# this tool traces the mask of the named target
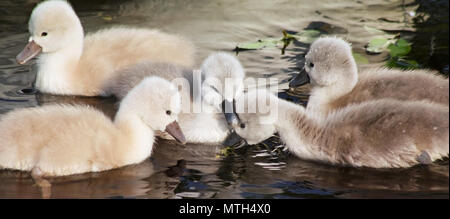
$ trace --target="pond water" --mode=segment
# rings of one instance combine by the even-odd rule
[[[426,166],[419,166],[407,169],[383,170],[348,168],[337,167],[300,160],[284,152],[278,140],[274,138],[264,144],[237,149],[225,149],[220,145],[203,145],[197,144],[179,145],[169,141],[159,140],[152,157],[140,164],[101,173],[79,175],[52,179],[52,198],[449,198],[449,159]],[[366,55],[364,47],[377,33],[368,30],[375,28],[393,34],[399,34],[413,43],[413,49],[409,56],[423,66],[435,69],[448,76],[448,1],[376,0],[372,1],[334,0],[313,1],[305,0],[154,0],[92,1],[80,0],[72,2],[87,32],[119,24],[160,29],[167,32],[183,35],[193,41],[198,48],[197,64],[213,51],[232,51],[238,43],[255,41],[261,38],[281,37],[282,30],[297,32],[306,29],[317,29],[323,33],[343,37],[352,43],[354,50],[368,59],[370,64],[360,65],[361,68],[384,64],[388,54]],[[57,103],[89,104],[113,116],[116,110],[115,100],[108,98],[65,97],[29,92],[35,77],[35,65],[18,66],[14,59],[28,40],[27,20],[37,0],[5,0],[0,2],[0,115],[12,109]],[[280,96],[304,104],[307,100],[307,87],[285,93],[290,78],[298,72],[309,44],[295,42],[282,54],[279,48],[239,52],[238,57],[247,71],[248,77],[273,77],[279,79]],[[33,183],[29,174],[15,171],[0,170],[0,198],[41,198],[41,192]]]

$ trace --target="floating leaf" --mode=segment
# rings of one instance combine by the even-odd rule
[[[412,48],[411,43],[404,39],[400,38],[395,43],[391,43],[388,47],[388,49],[390,53],[390,58],[386,65],[390,67],[393,67],[405,69],[416,69],[421,67],[419,63],[417,61],[413,60],[409,60],[405,58],[408,55]]]
[[[418,62],[414,60],[404,60],[413,68],[420,68],[420,64]]]
[[[102,19],[107,21],[111,21],[113,18],[110,16],[103,16]]]
[[[389,67],[394,68],[411,69],[417,69],[421,67],[419,63],[417,61],[413,60],[409,60],[401,58],[391,58],[387,63],[386,65]]]
[[[321,34],[319,31],[315,30],[305,30],[300,33],[294,35],[288,34],[288,35],[298,41],[303,43],[310,44],[316,40],[320,35]]]
[[[367,52],[374,53],[380,53],[388,47],[388,45],[393,41],[386,38],[385,38],[378,37],[371,40],[370,41],[366,49]]]
[[[232,155],[236,155],[235,154],[233,147],[229,146],[228,146],[224,148],[219,151],[219,154],[216,154],[216,158],[222,158],[227,157]]]
[[[281,39],[269,38],[267,39],[261,39],[256,42],[252,43],[247,43],[239,44],[236,48],[236,50],[256,50],[266,48],[272,48],[277,46],[278,45],[282,44],[282,43]]]
[[[283,31],[283,38],[273,38],[261,39],[256,42],[244,43],[238,44],[236,47],[234,51],[249,50],[257,50],[267,48],[271,48],[279,46],[283,46],[282,51],[283,55],[286,48],[291,42],[291,41],[296,40],[301,42],[310,44],[311,43],[319,37],[321,33],[319,31],[315,30],[306,30],[301,33],[297,34],[290,34],[285,31]]]
[[[411,44],[407,41],[403,39],[400,39],[394,44],[391,43],[388,47],[391,57],[399,57],[406,56],[411,50]]]
[[[369,32],[372,33],[377,34],[381,34],[385,33],[383,31],[372,27],[366,26],[364,26],[364,29]]]
[[[360,54],[355,52],[352,53],[352,54],[357,64],[369,64],[369,60],[367,58]]]

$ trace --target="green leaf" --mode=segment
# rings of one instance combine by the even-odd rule
[[[111,21],[114,19],[110,16],[106,15],[107,16],[103,16],[102,19],[106,21]]]
[[[365,25],[364,28],[365,30],[371,33],[379,34],[383,34],[384,32],[381,30],[371,27]]]
[[[397,46],[402,47],[410,47],[411,43],[410,43],[404,39],[400,38],[396,43]]]
[[[400,39],[394,44],[391,43],[388,47],[391,57],[399,57],[406,56],[411,50],[411,44],[407,41],[403,39]]]
[[[266,48],[270,48],[275,47],[278,45],[282,44],[282,43],[281,39],[269,38],[265,39],[258,40],[258,42],[248,43],[239,44],[236,48],[236,49],[241,50],[256,50]]]
[[[360,54],[355,52],[352,52],[353,58],[354,58],[356,63],[359,64],[369,64],[369,60],[367,58]]]
[[[406,69],[416,69],[420,67],[418,63],[414,60],[399,59],[396,61],[396,65],[399,67]]]
[[[414,60],[407,60],[406,59],[407,63],[409,63],[410,66],[415,69],[420,68],[420,66],[418,62]]]
[[[256,42],[242,43],[237,45],[235,49],[235,51],[247,50],[257,50],[267,48],[271,48],[284,45],[283,50],[289,45],[292,40],[296,40],[301,42],[310,44],[320,36],[320,32],[316,30],[306,30],[298,34],[289,34],[285,31],[283,31],[284,38],[273,38],[261,39]]]
[[[320,31],[314,30],[305,30],[300,33],[294,34],[296,35],[286,34],[285,37],[289,37],[293,38],[298,41],[303,43],[310,44],[316,40],[320,35],[321,34]]]
[[[366,51],[370,52],[371,53],[380,53],[387,48],[390,42],[391,42],[389,39],[385,38],[375,38],[371,40],[370,41],[366,49]]]
[[[385,64],[389,67],[393,68],[410,69],[417,69],[422,67],[420,65],[417,61],[413,60],[408,60],[400,58],[392,58],[388,60],[389,61]]]

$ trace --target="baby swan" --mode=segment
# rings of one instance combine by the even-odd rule
[[[204,61],[201,68],[202,70],[202,76],[204,77],[202,85],[202,100],[212,106],[218,107],[224,114],[227,122],[230,126],[238,124],[238,118],[234,111],[235,109],[235,99],[243,93],[244,86],[243,82],[246,74],[240,62],[235,57],[225,53],[216,53],[211,55],[206,59]]]
[[[406,101],[425,100],[449,106],[449,81],[446,79],[432,72],[425,70],[412,70],[406,71],[381,68],[369,68],[362,71],[358,74],[356,63],[352,55],[350,44],[341,39],[328,37],[316,40],[312,45],[306,57],[304,70],[295,78],[290,83],[290,87],[296,87],[311,82],[312,88],[307,108],[308,111],[314,112],[318,112],[323,115],[351,104],[361,102],[386,98],[391,98]]]
[[[167,63],[144,62],[130,66],[119,71],[106,87],[105,90],[120,99],[124,97],[139,81],[148,76],[158,76],[170,81],[178,85],[182,85],[181,93],[183,98],[182,105],[182,112],[179,116],[179,122],[188,142],[193,143],[213,143],[222,142],[229,135],[230,131],[226,121],[230,124],[238,120],[236,115],[231,111],[234,98],[240,95],[243,89],[243,80],[245,76],[245,72],[239,61],[234,57],[225,53],[213,53],[205,59],[202,65],[201,74],[197,74],[191,69]]]
[[[155,77],[145,79],[131,91],[123,100],[113,122],[99,111],[86,106],[51,105],[47,106],[16,110],[8,113],[0,118],[0,168],[27,171],[32,171],[32,175],[37,173],[39,177],[68,175],[102,171],[142,162],[151,155],[155,131],[166,131],[183,143],[185,142],[183,134],[176,121],[181,99],[178,91],[171,83],[163,79]]]
[[[427,164],[447,156],[449,152],[449,108],[442,105],[423,101],[413,101],[407,102],[389,99],[376,100],[347,106],[324,117],[309,113],[302,106],[279,99],[266,91],[259,90],[250,92],[237,100],[237,110],[241,123],[235,127],[236,133],[252,144],[260,142],[270,137],[277,131],[290,151],[299,158],[346,166],[380,168],[393,168],[410,167],[419,163]],[[260,110],[266,103],[270,103],[266,109]]]
[[[192,66],[194,62],[194,48],[193,44],[182,38],[155,30],[139,28],[116,27],[95,32],[84,37],[83,29],[79,19],[69,3],[63,0],[48,0],[37,5],[31,15],[29,22],[29,31],[31,35],[28,45],[24,49],[16,58],[19,64],[24,64],[34,57],[39,55],[37,63],[38,71],[35,85],[41,92],[65,95],[76,95],[91,96],[104,95],[103,86],[113,75],[115,71],[129,65],[148,60],[173,63],[185,66]]]

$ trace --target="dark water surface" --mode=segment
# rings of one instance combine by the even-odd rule
[[[151,158],[140,164],[106,172],[51,179],[53,185],[51,198],[284,198],[449,198],[449,164],[447,160],[427,166],[419,166],[407,169],[385,170],[343,168],[303,161],[283,152],[276,139],[266,145],[252,146],[234,150],[225,150],[221,145],[203,145],[189,144],[184,146],[160,139]],[[424,66],[435,69],[448,76],[448,1],[425,1],[377,0],[371,1],[337,0],[312,1],[304,0],[165,0],[91,1],[79,0],[72,2],[87,32],[119,24],[160,29],[167,32],[179,34],[191,39],[198,47],[197,64],[210,53],[219,50],[232,51],[239,42],[255,41],[260,38],[281,37],[282,30],[299,31],[309,28],[318,29],[324,33],[344,37],[353,44],[354,51],[363,54],[371,63],[362,67],[382,65],[389,54],[367,55],[364,47],[376,33],[368,31],[367,26],[399,34],[414,44],[410,56]],[[35,65],[18,66],[15,62],[15,57],[28,40],[27,21],[36,0],[5,0],[0,2],[0,115],[12,109],[57,103],[90,104],[113,116],[116,109],[115,99],[106,98],[66,97],[34,93],[30,88],[35,78]],[[242,52],[237,56],[246,69],[249,77],[274,77],[279,79],[280,96],[302,103],[307,101],[307,88],[285,93],[288,80],[300,70],[308,44],[296,43],[288,47],[283,56],[279,48]],[[42,195],[27,173],[0,170],[0,198],[38,198]]]

